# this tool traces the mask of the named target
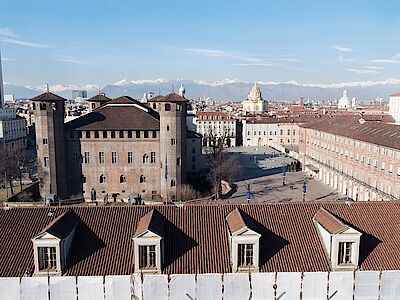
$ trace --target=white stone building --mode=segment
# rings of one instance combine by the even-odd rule
[[[393,94],[390,96],[389,107],[389,114],[394,118],[396,123],[400,123],[400,92],[398,93]]]
[[[343,91],[343,96],[341,98],[338,103],[338,109],[347,109],[352,108],[352,101],[349,97],[348,95],[348,91],[346,90]]]
[[[255,114],[262,114],[262,113],[267,111],[268,107],[267,106],[267,102],[263,100],[261,91],[259,87],[258,88],[257,83],[255,83],[250,92],[247,99],[242,102],[243,106],[243,111],[244,113]]]

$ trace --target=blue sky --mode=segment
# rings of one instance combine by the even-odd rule
[[[171,0],[167,1],[109,0],[40,0],[34,1],[0,0],[0,43],[2,48],[4,81],[18,84],[95,84],[104,85],[126,78],[130,80],[157,78],[211,80],[233,79],[283,82],[294,80],[303,83],[325,83],[355,81],[374,81],[400,77],[400,1],[335,0],[293,1],[284,0],[244,1],[227,1],[207,0],[197,1]]]

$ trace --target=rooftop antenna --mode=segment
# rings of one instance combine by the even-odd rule
[[[101,91],[100,85],[98,85],[98,95],[100,95],[100,91]]]
[[[48,94],[49,92],[49,84],[46,84],[46,88]]]
[[[158,95],[161,95],[161,92],[159,87],[158,90]]]
[[[172,84],[172,93],[174,93],[174,84]]]

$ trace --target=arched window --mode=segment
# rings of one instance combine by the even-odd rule
[[[140,183],[142,183],[146,182],[146,179],[144,175],[141,175],[140,178]]]
[[[121,175],[120,178],[120,183],[125,183],[126,181],[126,177],[123,175]]]
[[[171,105],[168,103],[166,103],[165,106],[165,111],[170,111],[171,109]]]
[[[101,183],[105,183],[106,181],[106,177],[102,174],[99,179],[100,184]]]
[[[176,183],[174,179],[172,179],[171,182],[171,187],[175,187],[176,185]]]
[[[153,103],[153,109],[156,109],[156,103]]]
[[[143,157],[143,162],[144,164],[148,164],[149,162],[149,156],[146,154],[144,154]]]

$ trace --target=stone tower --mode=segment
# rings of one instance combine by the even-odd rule
[[[37,157],[38,165],[41,171],[40,176],[42,180],[40,191],[42,198],[50,194],[55,194],[62,199],[68,197],[67,174],[67,160],[65,146],[65,134],[64,127],[65,103],[66,99],[49,92],[47,92],[31,99],[36,121],[35,123],[36,131]]]
[[[160,137],[161,185],[161,197],[168,200],[177,200],[177,194],[182,184],[186,183],[186,107],[188,100],[174,93],[162,97],[158,96],[150,100],[152,108],[158,110],[160,117]]]

